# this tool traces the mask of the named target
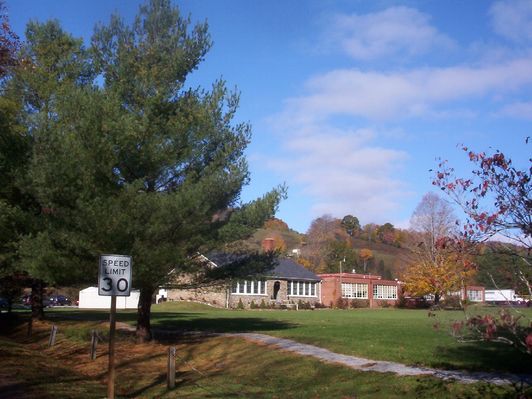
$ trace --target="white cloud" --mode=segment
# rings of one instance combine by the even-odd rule
[[[349,213],[363,216],[365,220],[384,222],[397,209],[407,190],[405,185],[397,176],[408,156],[404,152],[380,147],[372,144],[377,135],[372,130],[364,129],[353,131],[341,131],[337,129],[333,135],[330,128],[316,126],[315,130],[303,128],[297,131],[292,130],[285,140],[285,157],[267,160],[268,167],[282,173],[286,178],[289,186],[297,185],[303,187],[303,191],[313,199],[312,216],[315,217],[327,213],[339,217]]]
[[[403,117],[433,114],[432,107],[441,104],[493,94],[508,93],[519,89],[524,85],[532,85],[532,58],[522,58],[503,63],[479,67],[461,66],[442,68],[425,68],[402,72],[367,72],[356,69],[339,69],[312,78],[305,84],[309,94],[287,100],[284,122],[288,119],[293,123],[304,124],[334,115],[360,116],[373,119],[381,119],[399,116]]]
[[[498,112],[498,115],[515,117],[525,119],[532,119],[532,102],[517,102],[506,105]]]
[[[455,105],[467,100],[489,96],[502,98],[532,83],[532,59],[522,58],[493,65],[477,66],[460,66],[441,68],[424,68],[398,72],[371,72],[354,69],[339,69],[309,79],[305,86],[306,94],[286,100],[283,112],[270,120],[282,139],[284,152],[280,157],[267,159],[264,165],[283,174],[289,186],[296,186],[311,198],[313,218],[327,212],[339,217],[349,213],[361,216],[367,220],[380,223],[391,220],[402,211],[401,205],[412,193],[402,177],[401,170],[409,158],[406,152],[383,147],[375,144],[389,133],[385,129],[383,133],[370,129],[345,129],[346,121],[352,122],[360,117],[377,120],[420,116],[441,117],[468,117],[475,116],[474,112],[457,110]],[[346,116],[351,119],[335,118]]]
[[[362,15],[355,14],[349,15],[336,15],[331,24],[332,28],[328,35],[329,42],[338,43],[347,54],[356,59],[363,60],[370,60],[397,54],[409,56],[427,52],[436,48],[449,47],[453,46],[452,40],[442,34],[430,24],[430,16],[408,7],[401,6],[399,7],[392,7],[379,12]]]
[[[282,174],[290,187],[295,187],[309,197],[312,207],[312,217],[328,214],[339,217],[348,214],[356,215],[368,222],[396,221],[400,226],[409,224],[397,218],[404,210],[404,205],[413,195],[401,172],[410,159],[405,151],[388,148],[384,143],[407,137],[411,134],[402,123],[408,118],[476,118],[490,112],[489,107],[503,107],[499,114],[518,116],[532,115],[532,103],[504,104],[515,100],[515,95],[526,94],[532,84],[532,55],[525,50],[521,55],[488,57],[471,65],[466,64],[442,67],[419,67],[408,70],[372,70],[356,68],[337,69],[311,77],[306,81],[302,94],[285,100],[282,112],[269,120],[282,141],[282,155],[263,160],[263,165]],[[394,7],[378,13],[364,15],[336,16],[333,37],[352,58],[368,60],[392,56],[412,56],[455,44],[431,25],[429,17],[414,9],[403,7]],[[345,126],[364,126],[364,119],[373,120],[377,128],[356,129]]]
[[[515,0],[511,1],[499,1],[494,3],[490,9],[489,13],[492,19],[492,24],[495,32],[504,37],[513,41],[522,43],[532,41],[532,2],[529,0]]]

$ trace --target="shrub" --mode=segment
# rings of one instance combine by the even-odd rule
[[[369,306],[369,300],[361,299],[352,299],[350,303],[350,307],[354,309],[359,308],[368,308]]]
[[[264,299],[262,299],[259,306],[261,310],[262,309],[267,309],[268,307],[265,302]]]
[[[339,309],[347,309],[349,304],[347,300],[341,297],[336,300],[335,307]]]
[[[441,301],[441,304],[442,308],[450,310],[460,310],[463,308],[459,297],[454,295],[450,295],[445,297],[446,298]]]
[[[399,292],[398,296],[398,300],[396,301],[395,306],[397,308],[406,308],[407,306],[407,302],[405,297],[402,292]]]
[[[250,309],[257,309],[258,307],[254,301],[253,299],[250,304]]]
[[[237,309],[242,310],[245,308],[243,303],[241,298],[240,300],[239,298],[238,306],[237,304]]]

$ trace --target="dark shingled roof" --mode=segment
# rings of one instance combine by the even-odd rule
[[[269,277],[281,278],[291,280],[299,280],[318,281],[322,280],[318,276],[311,271],[305,268],[291,259],[287,258],[279,258],[277,266],[273,269],[271,273],[267,273]]]
[[[277,258],[277,264],[273,270],[265,273],[267,277],[291,280],[321,281],[321,278],[311,271],[289,258]],[[207,255],[208,259],[220,267],[228,266],[233,262],[244,260],[247,255],[238,255],[219,252],[212,252]]]

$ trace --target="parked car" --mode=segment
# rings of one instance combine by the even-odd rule
[[[69,306],[73,303],[72,302],[69,298],[63,295],[53,295],[49,297],[50,302],[50,306]]]
[[[23,308],[31,308],[31,295],[29,294],[25,294],[27,295],[23,295],[20,299],[20,303],[21,303]],[[43,307],[48,307],[53,306],[53,303],[50,298],[49,298],[45,296],[43,298]]]
[[[2,297],[0,297],[0,309],[8,309],[9,305],[8,300]]]

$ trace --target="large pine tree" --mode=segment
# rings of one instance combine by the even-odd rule
[[[70,49],[68,62],[49,66],[55,83],[46,86],[48,77],[44,76],[37,86],[51,88],[46,109],[31,109],[32,116],[27,126],[35,137],[32,162],[28,174],[32,190],[44,211],[43,232],[25,240],[21,246],[28,264],[36,263],[57,280],[57,274],[87,270],[84,265],[92,262],[94,281],[97,269],[97,256],[102,253],[130,254],[134,258],[133,286],[140,289],[137,329],[137,336],[140,341],[151,339],[150,314],[152,297],[157,287],[165,282],[170,271],[185,272],[196,266],[190,261],[191,255],[249,235],[274,213],[285,189],[280,188],[249,204],[240,204],[240,191],[250,181],[244,151],[250,139],[250,126],[246,123],[233,123],[239,100],[238,94],[227,90],[223,81],[216,81],[210,89],[186,88],[186,79],[199,65],[212,44],[205,24],[192,25],[166,0],[153,0],[142,6],[132,26],[127,25],[117,16],[113,16],[109,24],[97,26],[90,51],[85,51],[81,45]],[[64,50],[56,38],[44,35],[51,55]],[[57,34],[68,43],[69,35]]]

